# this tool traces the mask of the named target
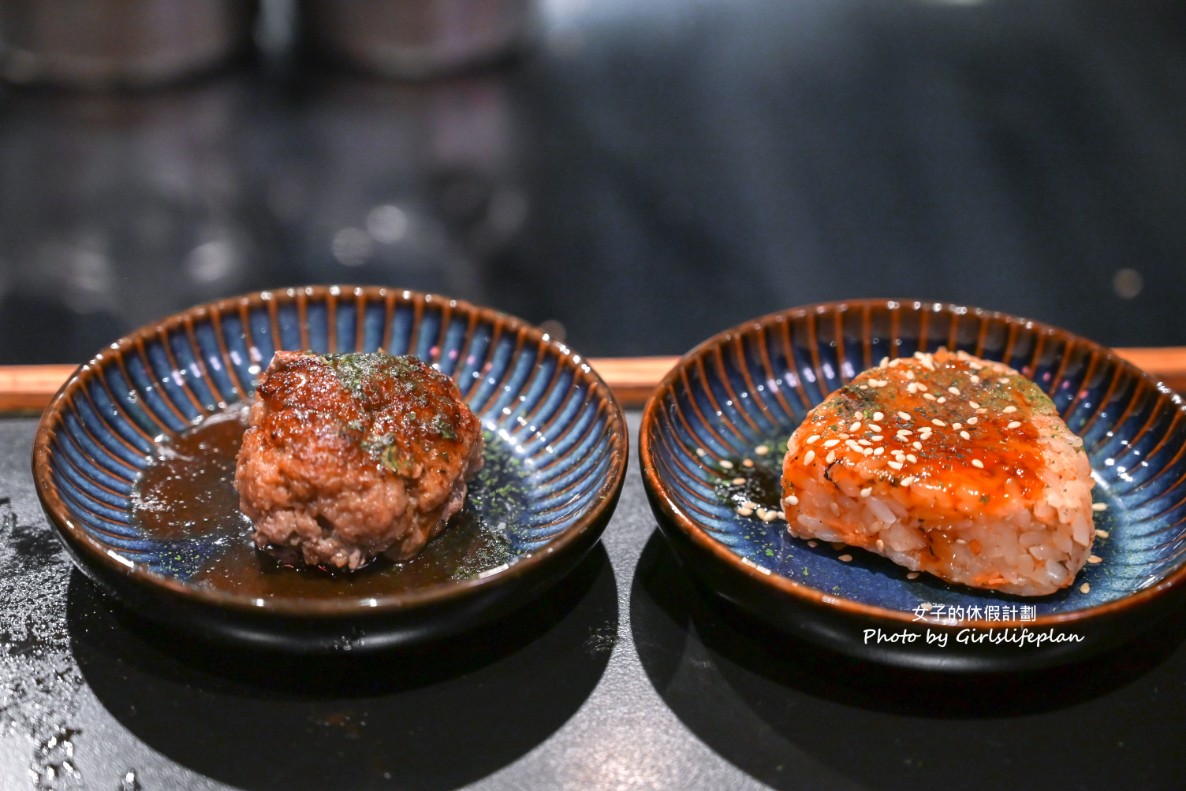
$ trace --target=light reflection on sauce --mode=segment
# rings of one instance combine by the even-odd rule
[[[486,467],[471,484],[465,509],[452,519],[447,529],[413,559],[399,564],[382,558],[354,573],[285,566],[254,546],[250,521],[238,510],[238,496],[233,483],[236,458],[245,428],[246,409],[236,407],[212,416],[175,438],[158,442],[158,451],[138,479],[132,501],[132,518],[136,525],[152,538],[180,542],[196,542],[217,548],[190,579],[191,583],[258,599],[361,598],[388,596],[460,579],[468,579],[513,560],[506,533],[522,505],[523,473],[502,442],[487,437]]]

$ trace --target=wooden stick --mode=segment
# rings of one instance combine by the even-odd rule
[[[0,413],[39,413],[77,366],[71,365],[0,366]],[[591,358],[587,360],[611,387],[624,407],[636,408],[642,406],[651,392],[678,360],[675,356],[627,358]],[[1117,353],[1177,391],[1186,393],[1186,347],[1116,348]]]
[[[73,365],[30,365],[26,366],[0,366],[0,413],[38,413],[43,410],[53,396],[77,367]]]

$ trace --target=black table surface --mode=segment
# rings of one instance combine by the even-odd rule
[[[789,789],[1001,789],[1007,787],[1078,789],[1180,789],[1186,773],[1180,735],[1186,726],[1186,617],[1176,618],[1112,652],[1050,670],[952,676],[871,666],[768,631],[692,583],[656,529],[635,464],[601,544],[573,574],[534,605],[490,626],[421,648],[359,656],[292,657],[211,645],[145,621],[111,601],[72,566],[39,509],[26,459],[36,421],[0,420],[0,539],[0,775],[6,787],[84,787],[88,789],[369,789],[756,789],[768,786]]]
[[[571,576],[526,610],[456,638],[404,651],[307,659],[211,645],[142,620],[111,601],[71,565],[39,509],[27,463],[35,420],[0,420],[0,642],[0,787],[189,789],[246,788],[552,789],[951,788],[1179,789],[1186,778],[1186,753],[1179,748],[1186,723],[1186,613],[1110,653],[1039,672],[949,676],[870,665],[768,631],[692,583],[656,528],[634,463],[604,539]]]
[[[0,364],[78,362],[136,326],[211,298],[305,283],[381,284],[460,296],[546,324],[586,356],[678,354],[714,332],[765,312],[821,300],[890,295],[977,305],[1045,320],[1113,346],[1185,345],[1186,179],[1186,6],[1176,0],[879,0],[712,2],[705,0],[548,0],[532,45],[514,61],[477,73],[412,86],[372,78],[273,50],[178,86],[122,94],[0,87]],[[693,585],[660,539],[633,461],[621,502],[599,548],[539,605],[477,632],[407,652],[313,660],[213,647],[125,613],[72,568],[39,509],[28,468],[34,418],[0,418],[0,787],[109,788],[1028,788],[1186,788],[1186,612],[1108,655],[1034,674],[944,676],[866,665],[766,631]]]

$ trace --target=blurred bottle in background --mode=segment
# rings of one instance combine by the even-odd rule
[[[516,53],[529,42],[536,26],[535,0],[299,0],[298,15],[302,42],[313,52],[372,74],[414,80],[450,75],[497,62]]]
[[[0,75],[11,83],[49,84],[96,88],[159,85],[216,68],[251,50],[257,7],[255,0],[0,0]]]

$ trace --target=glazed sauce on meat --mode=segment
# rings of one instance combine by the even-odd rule
[[[786,460],[788,478],[818,459],[826,460],[828,478],[839,483],[858,469],[896,486],[908,486],[925,505],[928,490],[939,496],[959,490],[978,501],[981,512],[989,513],[1012,498],[1033,499],[1044,464],[1033,417],[1037,412],[1053,413],[1055,407],[1036,385],[1024,377],[958,355],[926,356],[921,362],[906,358],[861,374],[831,397],[830,408],[811,413],[806,433],[818,439],[804,445],[796,458]]]
[[[451,520],[449,527],[412,560],[398,563],[380,557],[356,572],[327,571],[323,569],[285,566],[253,545],[251,523],[239,510],[239,496],[234,487],[235,462],[246,426],[246,410],[240,407],[213,415],[195,427],[159,445],[159,451],[139,477],[133,499],[132,519],[148,534],[184,546],[188,543],[202,546],[204,558],[193,571],[192,581],[213,588],[259,598],[302,598],[338,595],[365,597],[391,595],[472,576],[511,560],[507,529],[522,503],[523,473],[510,453],[497,442],[487,446],[486,467],[472,482],[466,507]]]

